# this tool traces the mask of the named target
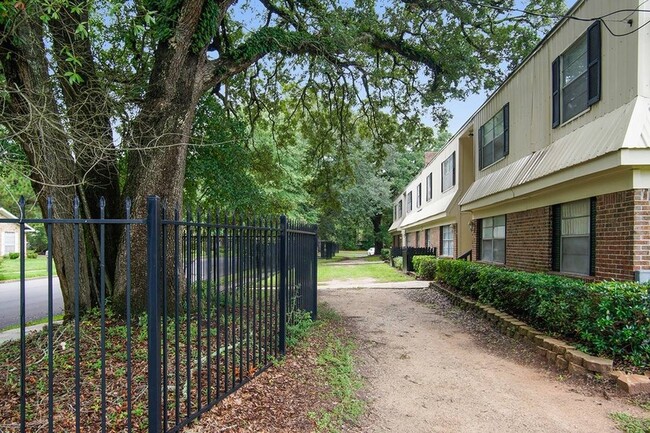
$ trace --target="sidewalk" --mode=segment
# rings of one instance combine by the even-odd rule
[[[376,282],[369,278],[370,279],[352,280],[333,280],[321,283],[318,284],[318,290],[350,289],[418,289],[427,288],[430,282],[419,280],[396,282]]]
[[[20,327],[0,332],[0,345],[7,341],[18,340],[20,339]],[[29,326],[25,328],[25,333],[26,335],[33,332],[37,332],[42,330],[47,327],[47,324],[39,324],[35,325]],[[63,323],[59,320],[60,321],[54,321],[54,325]]]

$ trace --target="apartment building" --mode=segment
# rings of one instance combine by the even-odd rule
[[[650,280],[650,24],[650,13],[640,11],[644,0],[580,0],[568,11],[572,17],[601,19],[576,20],[567,18],[560,21],[467,122],[441,152],[457,151],[457,189],[449,202],[444,194],[427,206],[433,209],[444,208],[444,216],[430,219],[419,217],[417,210],[406,207],[391,228],[393,234],[404,236],[403,245],[411,245],[420,241],[418,232],[437,231],[440,223],[455,225],[455,256],[462,254],[468,242],[474,260],[530,271],[556,272],[588,279]],[[427,171],[428,166],[395,201],[396,206],[415,190]],[[442,246],[441,239],[429,236],[435,246]],[[438,165],[444,156],[437,155],[431,163]]]

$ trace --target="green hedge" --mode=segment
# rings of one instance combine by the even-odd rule
[[[403,258],[401,257],[394,257],[393,260],[393,266],[398,269],[401,270],[403,270]]]
[[[434,280],[435,278],[437,258],[434,256],[413,256],[413,266],[417,277],[426,280]]]
[[[391,250],[387,248],[382,248],[380,254],[381,252],[381,257],[383,261],[388,261],[390,260],[390,256]]]
[[[589,283],[576,279],[539,273],[530,273],[458,260],[438,259],[436,269],[436,279],[456,288],[463,293],[511,314],[525,321],[540,330],[578,341],[582,348],[594,354],[626,360],[640,367],[650,367],[650,285],[629,282],[611,282]]]

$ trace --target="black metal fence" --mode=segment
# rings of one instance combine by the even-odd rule
[[[245,219],[213,215],[189,215],[181,219],[179,212],[166,212],[157,197],[149,197],[146,219],[130,218],[128,207],[125,219],[79,219],[78,209],[70,219],[51,219],[37,219],[0,220],[0,224],[20,225],[20,281],[16,296],[20,298],[20,339],[0,345],[0,432],[120,431],[177,432],[285,354],[287,327],[307,312],[316,317],[317,227],[290,222],[285,217]],[[71,225],[74,239],[74,316],[58,326],[54,323],[52,302],[56,286],[51,253],[47,258],[47,331],[33,334],[26,333],[26,304],[31,301],[31,282],[26,280],[25,224],[44,223],[50,249],[55,231]],[[105,270],[106,227],[119,224],[124,229],[126,272],[125,286],[126,302],[124,314],[114,314],[107,302]],[[99,235],[99,309],[86,314],[80,314],[80,243],[85,242],[79,231],[85,226],[92,226]],[[147,314],[136,316],[132,307],[131,258],[135,251],[130,241],[134,227],[146,228],[147,280]]]
[[[331,241],[320,241],[320,257],[324,259],[329,259],[333,258],[338,251],[338,246],[335,242]]]
[[[417,255],[435,256],[437,255],[437,251],[435,247],[391,247],[391,265],[394,266],[393,262],[393,258],[398,257],[403,257],[403,267],[404,271],[409,272],[414,271],[413,262],[413,257]]]

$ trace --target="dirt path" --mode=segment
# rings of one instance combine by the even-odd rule
[[[621,398],[607,396],[600,390],[592,392],[576,384],[558,380],[558,374],[540,367],[516,361],[518,356],[525,357],[525,350],[517,347],[513,339],[509,354],[503,347],[511,343],[501,341],[499,352],[490,350],[489,343],[476,336],[464,319],[448,314],[452,307],[433,293],[434,306],[428,306],[413,299],[415,290],[339,289],[319,290],[319,300],[326,302],[341,314],[352,326],[358,339],[362,360],[361,371],[366,380],[370,403],[369,416],[362,431],[411,433],[428,432],[568,432],[618,432],[613,423],[608,417],[608,413],[624,411],[643,416],[643,410],[628,404]]]

